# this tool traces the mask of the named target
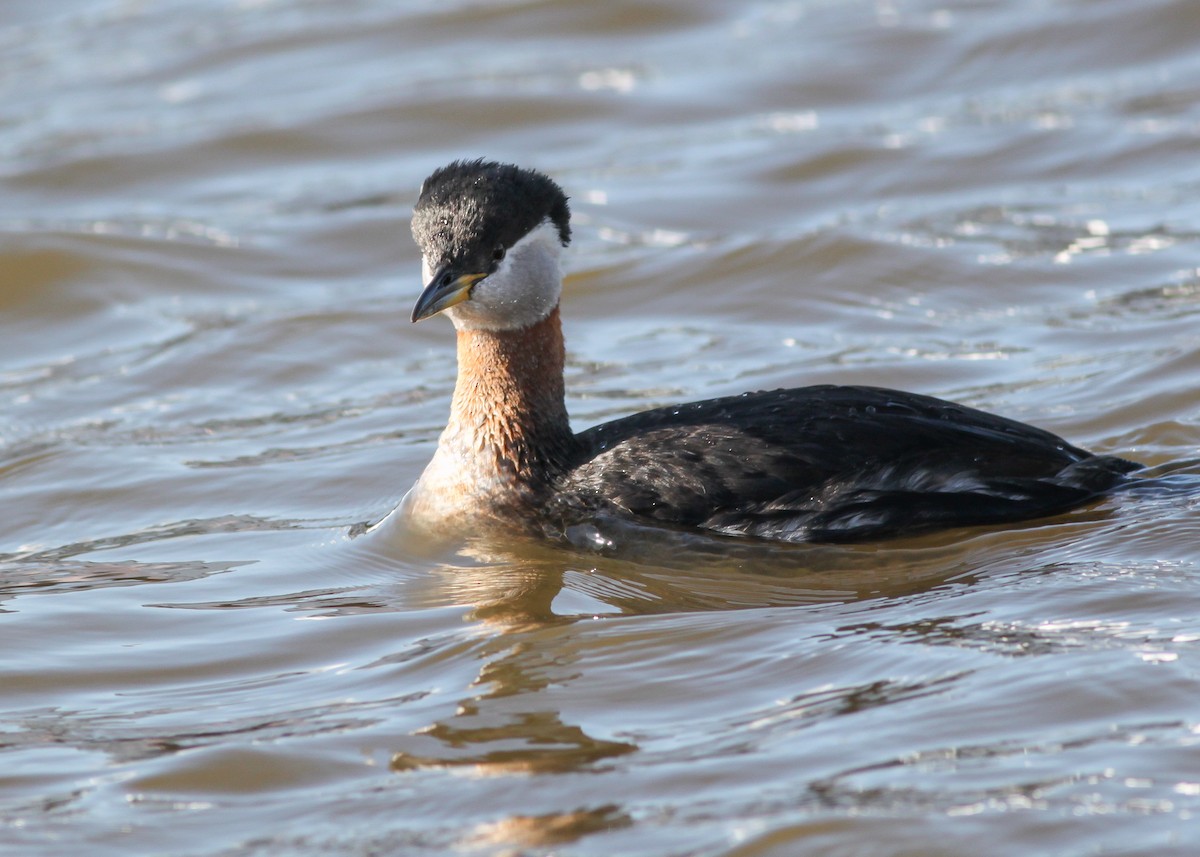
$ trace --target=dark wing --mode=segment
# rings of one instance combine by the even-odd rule
[[[721,533],[797,541],[847,541],[874,538],[930,528],[1027,519],[1052,514],[1077,506],[1112,486],[1137,465],[1116,458],[1096,457],[1048,432],[984,412],[929,397],[879,388],[823,386],[755,393],[652,410],[595,427],[577,436],[584,452],[563,483],[564,495],[590,498],[592,508],[613,508],[664,523],[705,528]]]

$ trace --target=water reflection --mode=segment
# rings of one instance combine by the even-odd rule
[[[497,822],[482,825],[463,843],[468,846],[517,845],[528,847],[545,847],[571,843],[589,834],[631,826],[633,819],[616,805],[608,805],[566,813],[555,813],[535,816],[523,815],[514,815]]]
[[[562,560],[505,554],[496,544],[475,544],[460,551],[458,564],[442,563],[423,576],[408,581],[403,598],[408,605],[465,604],[470,608],[465,617],[482,637],[474,653],[479,665],[475,679],[466,687],[452,715],[415,731],[393,755],[389,766],[398,772],[441,767],[468,768],[479,776],[572,772],[636,751],[634,743],[591,736],[582,726],[566,721],[551,698],[543,698],[547,690],[567,684],[578,676],[577,651],[570,635],[557,636],[552,647],[542,637],[576,618],[556,615],[553,603],[563,589]],[[562,836],[589,823],[589,813],[578,818],[524,817],[513,821],[508,832],[520,831],[522,839],[535,842],[542,836]],[[598,816],[606,820],[613,812],[606,807]],[[500,836],[499,827],[486,836]]]
[[[360,562],[383,569],[393,564],[428,567],[428,573],[408,578],[403,598],[407,605],[471,604],[471,618],[503,633],[579,618],[828,604],[917,594],[991,569],[999,560],[1015,568],[1046,549],[1104,531],[1121,512],[1122,498],[1108,498],[1090,507],[1056,517],[1019,523],[1000,529],[993,527],[962,528],[860,545],[783,544],[710,535],[618,521],[597,521],[585,543],[604,547],[598,552],[563,544],[494,534],[475,536],[463,543],[414,531],[396,514],[351,543]],[[1200,491],[1194,481],[1176,485],[1160,478],[1139,483],[1137,491],[1171,494],[1177,504],[1183,493]]]
[[[971,530],[867,546],[780,546],[659,531],[654,539],[630,542],[620,556],[598,555],[538,542],[476,538],[454,550],[443,545],[429,569],[388,590],[393,609],[433,608],[456,604],[468,607],[464,616],[478,638],[473,651],[479,669],[450,714],[415,730],[399,742],[390,760],[391,770],[404,773],[431,768],[467,769],[479,776],[581,772],[641,750],[630,736],[597,735],[565,713],[559,689],[573,685],[584,671],[581,660],[594,654],[595,643],[580,625],[595,618],[829,604],[919,594],[993,570],[999,557],[1010,568],[1065,539],[1103,526],[1104,513],[1085,512],[1008,531]],[[756,720],[757,728],[769,720],[837,716],[939,693],[966,673],[910,682],[874,681],[801,694]],[[397,543],[393,533],[375,531],[346,545],[366,565],[385,568],[401,549],[405,567],[413,567],[416,537]],[[940,623],[888,626],[866,621],[844,626],[837,634],[848,637],[877,631],[890,636],[952,637],[957,618]],[[519,818],[512,831],[573,829],[573,823],[557,816]],[[608,824],[613,808],[605,808],[600,817]]]

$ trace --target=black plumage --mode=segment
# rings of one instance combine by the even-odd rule
[[[553,488],[554,497],[579,500],[578,506],[615,511],[668,524],[789,541],[858,541],[942,527],[1015,521],[1054,514],[1079,506],[1114,486],[1139,465],[1113,456],[1096,456],[1038,428],[931,397],[881,388],[857,386],[817,386],[753,393],[656,409],[597,426],[578,435],[579,454]]]

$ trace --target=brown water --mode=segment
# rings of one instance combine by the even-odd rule
[[[0,499],[0,853],[19,855],[972,855],[1195,854],[1200,835],[1200,227],[1200,3],[1173,0],[517,2],[338,0],[5,0],[0,17]],[[350,540],[350,526],[386,516],[428,460],[446,412],[455,369],[448,323],[408,324],[420,271],[406,223],[421,178],[451,158],[484,155],[549,170],[572,194],[577,225],[564,304],[571,409],[578,427],[653,405],[782,385],[842,381],[905,387],[997,411],[1159,467],[1160,481],[1056,521],[847,548],[784,548],[644,537],[611,558],[534,545],[478,543],[440,555],[393,526],[380,537]]]

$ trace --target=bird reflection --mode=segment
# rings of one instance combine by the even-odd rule
[[[914,580],[913,567],[897,561],[894,547],[886,564],[874,553],[838,547],[834,553],[812,548],[791,557],[754,552],[744,548],[732,554],[725,543],[700,543],[687,553],[679,545],[649,544],[632,549],[633,556],[605,557],[568,551],[534,540],[499,541],[490,535],[438,553],[439,545],[421,545],[437,557],[424,573],[407,578],[401,598],[408,609],[456,604],[471,605],[464,618],[476,624],[480,640],[475,649],[481,666],[451,715],[412,733],[410,745],[394,753],[390,766],[398,772],[431,767],[465,768],[480,776],[581,771],[637,751],[637,745],[625,736],[596,735],[566,718],[559,703],[559,689],[573,684],[580,672],[579,662],[590,637],[570,632],[571,625],[598,617],[824,603],[857,598],[864,578],[870,578],[872,593],[884,585],[904,589],[934,585],[928,573]],[[390,546],[367,537],[363,544],[385,551]],[[408,540],[406,560],[412,563],[415,540]]]
[[[473,846],[500,845],[518,845],[526,847],[541,847],[568,844],[592,833],[631,826],[632,818],[615,805],[608,804],[592,809],[532,816],[526,815],[514,815],[497,822],[480,826],[465,844]]]
[[[450,769],[481,777],[578,773],[624,764],[622,758],[640,752],[636,737],[595,724],[570,713],[597,639],[579,631],[586,622],[630,615],[824,604],[922,592],[985,568],[1000,555],[1019,563],[1021,554],[1064,536],[1063,532],[1095,524],[1078,518],[999,532],[988,530],[890,542],[886,550],[860,546],[755,547],[743,541],[665,537],[660,528],[652,539],[628,532],[603,534],[619,549],[602,553],[569,550],[532,539],[498,539],[493,533],[453,545],[422,542],[419,535],[384,529],[358,539],[385,564],[403,553],[404,566],[425,568],[407,577],[395,601],[400,610],[468,605],[464,616],[478,636],[469,654],[480,662],[475,676],[461,692],[452,711],[404,737],[392,749],[390,768],[399,774],[432,768]],[[617,804],[562,813],[515,815],[468,832],[464,843],[536,847],[565,842],[628,823],[627,809]]]
[[[578,651],[570,634],[558,634],[552,647],[543,644],[540,638],[576,618],[555,615],[553,604],[563,586],[563,564],[527,556],[519,561],[511,554],[497,553],[495,546],[474,545],[459,551],[460,564],[443,564],[424,579],[445,600],[474,605],[466,618],[477,623],[485,638],[481,648],[481,667],[452,716],[423,728],[413,736],[422,748],[397,752],[390,763],[394,771],[431,767],[468,767],[481,776],[575,771],[637,750],[633,743],[589,735],[582,727],[564,721],[553,701],[553,690],[577,677]],[[537,822],[531,817],[523,822],[527,826]]]
[[[469,596],[474,607],[468,615],[487,636],[482,648],[480,669],[452,714],[412,734],[413,748],[394,752],[389,765],[397,774],[427,768],[456,768],[480,777],[570,773],[589,769],[638,750],[636,743],[590,734],[580,725],[565,721],[553,691],[578,677],[578,652],[569,633],[556,636],[551,647],[539,639],[576,619],[554,615],[553,603],[563,586],[562,564],[533,562],[499,564],[493,555],[488,563],[477,567],[442,567],[431,577],[454,599]],[[535,847],[570,843],[595,832],[630,825],[630,818],[618,805],[539,815],[514,815],[481,826],[467,835],[465,844],[479,846]]]

